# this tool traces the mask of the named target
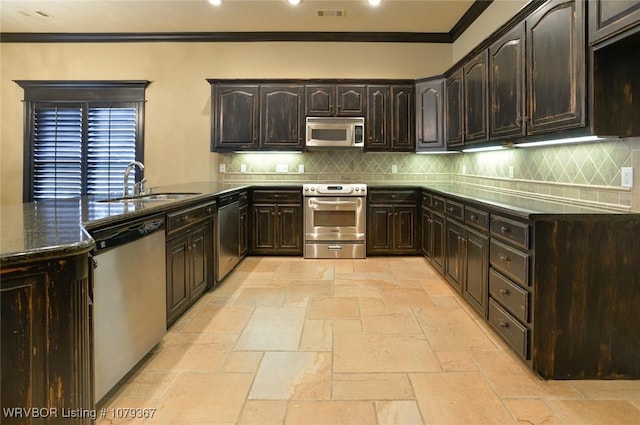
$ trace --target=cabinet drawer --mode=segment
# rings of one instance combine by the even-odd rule
[[[489,292],[492,298],[496,300],[517,318],[526,323],[529,319],[529,293],[513,283],[508,279],[492,269],[489,271]]]
[[[503,338],[522,358],[527,359],[528,351],[528,338],[529,330],[521,324],[506,311],[499,306],[494,300],[490,299],[489,304],[488,320],[490,324]]]
[[[181,229],[194,223],[207,218],[212,218],[215,211],[215,202],[205,204],[181,210],[167,214],[167,222],[166,231],[167,235],[172,234]]]
[[[462,204],[449,200],[445,200],[445,208],[446,214],[450,217],[455,218],[462,221],[464,217],[464,207]]]
[[[425,206],[430,208],[432,203],[432,195],[427,193],[423,193],[422,196],[422,206]]]
[[[445,210],[445,200],[442,198],[435,196],[432,197],[432,202],[431,206],[433,210],[443,213]]]
[[[530,256],[502,243],[492,239],[490,243],[490,265],[516,282],[526,286],[529,286],[529,258]]]
[[[245,190],[245,192],[240,192],[239,195],[239,202],[240,204],[244,204],[248,203],[248,194]]]
[[[519,222],[498,216],[492,214],[490,222],[490,228],[491,234],[510,241],[522,248],[529,249],[529,225],[525,223]]]
[[[390,191],[382,190],[370,190],[369,195],[369,202],[373,204],[411,204],[416,205],[418,197],[418,192],[414,190],[394,190]]]
[[[466,206],[464,210],[464,220],[466,224],[479,230],[484,231],[489,231],[489,213],[478,209]]]
[[[261,203],[292,204],[290,203],[298,204],[302,202],[302,193],[298,190],[255,190],[252,195],[253,203]]]

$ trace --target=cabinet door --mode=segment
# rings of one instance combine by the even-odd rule
[[[391,89],[391,106],[392,110],[391,119],[391,149],[395,151],[415,151],[414,128],[415,124],[414,115],[414,86],[392,86]]]
[[[465,247],[465,253],[466,263],[463,290],[463,296],[483,317],[487,318],[488,292],[488,274],[489,252],[489,241],[488,237],[472,230],[466,228]]]
[[[584,23],[583,14],[584,2],[569,0],[551,0],[526,19],[527,66],[528,84],[529,135],[559,130],[582,127],[585,125],[585,72]]]
[[[393,248],[392,234],[393,212],[393,207],[389,206],[375,206],[369,208],[369,215],[367,218],[367,236],[366,240],[367,246],[367,251],[373,253],[391,253]]]
[[[277,240],[278,252],[293,254],[302,254],[302,207],[299,205],[280,205],[277,209]]]
[[[394,206],[394,251],[400,253],[418,253],[417,234],[418,217],[417,214],[417,207],[407,206]]]
[[[303,91],[301,86],[262,85],[261,90],[261,108],[262,114],[261,147],[276,149],[300,149],[304,146],[303,127],[304,116],[303,105]]]
[[[424,257],[428,258],[432,258],[432,225],[431,212],[428,208],[422,207],[421,222],[421,251]]]
[[[432,263],[437,270],[444,275],[445,263],[445,218],[441,214],[432,213],[431,221],[432,237],[431,254]]]
[[[189,251],[190,244],[188,234],[169,241],[166,245],[167,291],[166,297],[167,301],[167,325],[171,324],[189,307],[189,293],[190,289],[189,278],[189,273],[191,266]]]
[[[431,149],[444,148],[445,143],[444,138],[444,91],[445,79],[438,79],[417,84],[415,89],[416,93],[416,105],[415,109],[416,121],[416,151],[427,151]]]
[[[259,102],[257,85],[233,85],[220,84],[213,86],[214,90],[215,107],[213,112],[214,116],[213,145],[214,150],[254,149],[258,147],[259,120],[258,115]]]
[[[462,226],[451,220],[447,219],[446,222],[445,267],[445,276],[450,283],[460,291],[461,289],[463,273],[463,230]]]
[[[391,146],[390,140],[391,140],[389,129],[390,106],[389,91],[389,86],[383,85],[373,85],[367,87],[367,118],[365,124],[367,136],[365,146],[365,150],[388,150]]]
[[[249,240],[249,224],[248,205],[244,204],[239,206],[239,244],[240,242],[239,251],[240,257],[242,258],[246,256],[248,252]]]
[[[338,85],[336,89],[336,103],[337,105],[336,116],[364,116],[365,112],[366,99],[365,94],[365,85]]]
[[[525,66],[524,23],[520,23],[489,47],[489,65],[490,69],[489,88],[489,96],[491,101],[489,131],[489,135],[491,140],[524,136],[526,129],[523,118],[525,103],[524,88]]]
[[[462,69],[460,69],[447,78],[446,83],[446,95],[447,113],[446,117],[447,139],[447,147],[455,147],[464,145],[463,122],[463,100]]]
[[[305,92],[306,114],[308,116],[333,116],[335,112],[335,86],[332,84],[327,84],[323,85],[309,85],[305,86]]]
[[[464,65],[463,87],[464,99],[464,144],[470,144],[484,142],[488,140],[488,108],[489,104],[488,99],[488,54],[486,50],[477,56]]]
[[[275,205],[258,205],[253,208],[253,222],[252,245],[253,251],[257,253],[268,253],[274,251],[276,248],[275,231]]]
[[[589,2],[589,9],[588,13],[589,19],[589,43],[594,44],[607,38],[613,35],[619,34],[627,29],[637,25],[640,21],[640,0],[594,0]]]
[[[206,289],[211,286],[212,278],[212,266],[213,262],[212,253],[212,224],[208,223],[194,229],[191,233],[189,250],[191,257],[191,263],[190,294],[189,301],[192,303],[199,298]]]

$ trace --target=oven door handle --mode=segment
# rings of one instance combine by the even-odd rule
[[[358,201],[319,201],[314,199],[310,201],[311,204],[320,205],[334,205],[332,206],[339,205],[358,205]]]

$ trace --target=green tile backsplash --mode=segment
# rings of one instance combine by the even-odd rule
[[[314,151],[297,154],[220,154],[218,161],[226,166],[226,172],[218,174],[218,180],[224,181],[269,182],[297,182],[336,181],[374,183],[415,183],[454,182],[512,193],[516,192],[524,195],[565,200],[569,202],[596,204],[624,210],[640,211],[640,184],[636,183],[634,189],[620,188],[621,166],[633,166],[636,177],[640,172],[640,138],[629,138],[614,141],[547,147],[509,149],[502,151],[467,154],[429,155],[379,153],[365,153],[358,151]],[[284,164],[289,168],[286,173],[276,172],[277,164]],[[304,173],[298,173],[300,164],[304,166]],[[397,173],[392,172],[393,165],[397,166]],[[508,174],[513,166],[513,178]],[[246,172],[241,172],[244,163]]]

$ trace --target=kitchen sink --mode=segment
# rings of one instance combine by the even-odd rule
[[[115,198],[97,201],[99,202],[110,203],[117,203],[140,202],[159,202],[171,200],[177,200],[194,196],[195,195],[199,195],[200,193],[187,192],[183,193],[162,193],[141,195],[132,197],[127,197]]]

